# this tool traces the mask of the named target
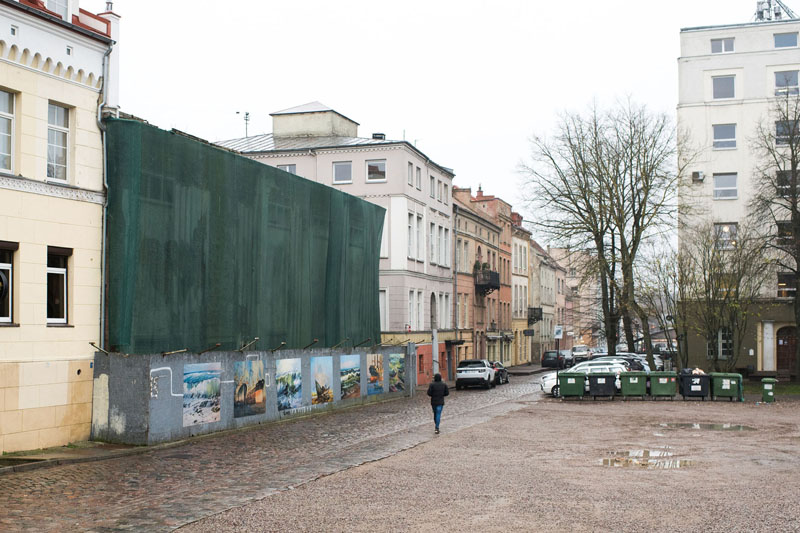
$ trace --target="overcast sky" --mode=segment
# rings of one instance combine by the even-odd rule
[[[518,163],[528,155],[530,136],[551,132],[560,110],[584,110],[595,99],[603,106],[630,95],[634,100],[674,116],[677,99],[677,67],[680,28],[752,21],[756,0],[573,1],[507,0],[406,0],[402,2],[273,0],[212,1],[208,0],[116,0],[113,7],[121,19],[121,109],[166,129],[175,128],[212,141],[245,136],[241,112],[250,111],[249,135],[271,132],[269,113],[317,100],[360,123],[360,136],[382,131],[391,139],[407,139],[439,164],[456,170],[456,186],[477,188],[481,183],[485,193],[499,195],[520,209]],[[105,0],[81,0],[81,7],[94,12],[104,11]],[[799,0],[786,0],[789,6],[800,12]]]

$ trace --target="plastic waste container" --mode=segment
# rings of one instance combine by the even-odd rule
[[[569,397],[582,397],[584,393],[586,375],[582,373],[561,372],[558,374],[559,388],[559,393],[562,398]]]
[[[620,373],[621,388],[621,392],[624,399],[633,396],[640,396],[643,400],[647,393],[647,373],[639,371],[629,371]]]
[[[710,373],[711,383],[711,396],[712,400],[719,398],[728,398],[731,402],[735,399],[738,401],[741,396],[742,376],[737,373]]]
[[[775,384],[779,381],[774,378],[764,378],[761,380],[762,386],[762,402],[768,403],[772,403],[776,400],[774,394]]]
[[[677,373],[673,371],[662,371],[658,372],[651,372],[650,377],[650,394],[654,399],[660,397],[669,397],[670,399],[674,399],[678,386]]]
[[[616,374],[612,372],[597,372],[588,375],[589,385],[589,394],[595,399],[599,396],[607,396],[613,398],[616,393]]]
[[[682,372],[679,377],[679,383],[680,393],[685,401],[687,397],[700,397],[703,401],[709,395],[710,387],[710,376],[707,374],[692,374],[691,371],[687,372]]]

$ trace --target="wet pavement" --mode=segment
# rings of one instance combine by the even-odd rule
[[[382,459],[434,438],[430,407],[427,396],[419,392],[413,397],[194,439],[184,446],[150,450],[144,453],[87,463],[65,465],[0,476],[0,531],[158,531],[169,530],[219,512],[354,466]],[[511,383],[488,390],[472,389],[450,393],[443,415],[442,434],[468,428],[522,408],[541,397],[537,376],[513,378]]]

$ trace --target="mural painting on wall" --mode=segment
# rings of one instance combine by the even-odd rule
[[[390,376],[389,392],[405,391],[405,358],[404,354],[389,354],[389,370]]]
[[[368,378],[369,378],[368,389],[368,395],[383,394],[383,380],[384,376],[383,367],[383,358],[382,354],[367,354]]]
[[[276,378],[278,409],[283,410],[298,408],[302,405],[302,392],[301,361],[300,357],[292,359],[281,359],[276,361]]]
[[[333,376],[332,357],[329,356],[311,357],[311,372],[314,379],[314,387],[312,390],[312,404],[323,404],[333,401],[333,392],[332,388]]]
[[[361,374],[360,355],[357,354],[353,355],[341,355],[340,363],[341,399],[359,398],[361,394],[361,389],[360,385],[361,379]]]
[[[221,375],[221,363],[214,363],[188,364],[184,365],[183,389],[183,427],[194,425],[220,421],[221,405],[220,401]]]
[[[265,379],[263,361],[248,360],[234,363],[234,417],[236,418],[266,413]]]

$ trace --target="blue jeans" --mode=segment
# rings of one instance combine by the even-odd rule
[[[435,425],[436,429],[438,429],[440,424],[442,409],[443,411],[443,405],[439,405],[435,406],[432,406],[434,418]]]

